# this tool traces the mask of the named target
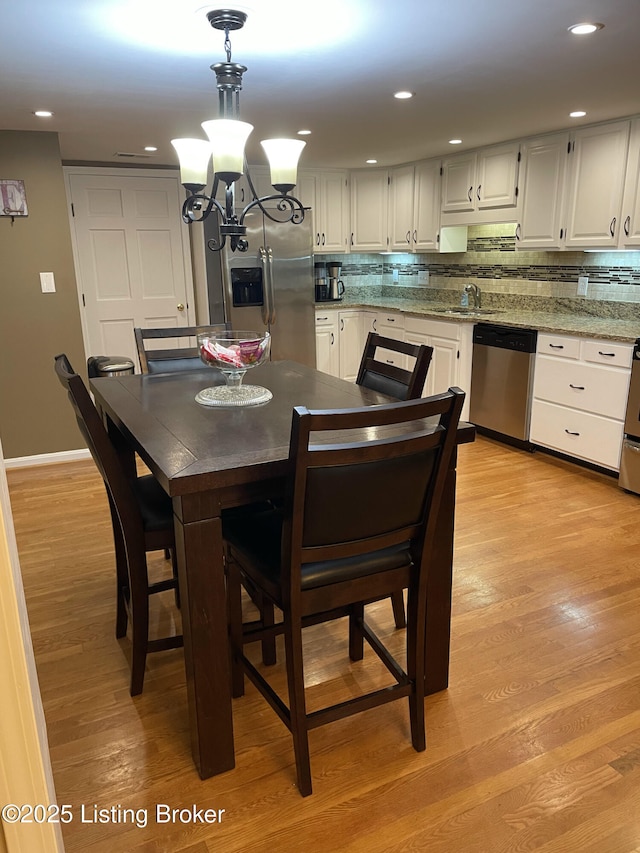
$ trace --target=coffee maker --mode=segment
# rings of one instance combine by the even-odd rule
[[[329,291],[327,279],[327,270],[325,262],[315,262],[314,267],[315,293],[315,301],[318,302],[328,301],[329,297]]]
[[[332,262],[327,265],[327,270],[329,298],[332,301],[340,301],[345,291],[344,283],[340,280],[341,268],[341,263],[337,262]]]

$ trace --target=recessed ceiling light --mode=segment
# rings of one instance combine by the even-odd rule
[[[583,111],[579,110],[577,111],[573,111],[568,115],[573,118],[578,118],[586,116],[586,111]]]
[[[590,34],[594,32],[603,28],[605,26],[601,23],[589,23],[586,22],[573,25],[568,28],[569,32],[577,35]]]
[[[450,141],[449,139],[449,144],[457,145],[462,143],[462,139],[451,139]]]
[[[312,133],[311,130],[306,129],[302,129],[297,132],[298,135],[309,135]]]
[[[378,161],[375,159],[367,159],[366,162],[368,164],[376,164]]]
[[[38,117],[51,117],[53,116],[53,112],[45,110],[36,110],[33,114]]]
[[[413,97],[413,93],[408,91],[399,91],[394,93],[394,98],[399,99],[409,99]]]
[[[150,152],[154,152],[158,150],[157,147],[153,146],[146,146],[144,149],[145,151]]]

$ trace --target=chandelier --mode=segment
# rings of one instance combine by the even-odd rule
[[[242,76],[248,67],[231,61],[230,31],[242,29],[247,17],[244,12],[224,9],[207,12],[207,17],[212,27],[225,32],[226,62],[220,62],[210,66],[216,76],[219,99],[219,119],[202,122],[202,126],[209,139],[175,139],[171,141],[179,156],[181,181],[188,193],[182,208],[182,220],[188,224],[204,220],[213,212],[218,216],[220,237],[207,240],[208,249],[219,251],[228,243],[232,251],[246,251],[248,246],[244,221],[247,212],[257,207],[271,220],[300,224],[304,218],[304,209],[301,202],[290,194],[297,182],[297,163],[305,142],[293,139],[271,139],[260,142],[269,161],[271,182],[276,194],[258,197],[245,159],[244,148],[253,126],[239,119],[239,96],[242,85]],[[236,211],[234,185],[245,173],[252,198],[240,213]],[[207,185],[209,162],[212,157],[214,174],[212,188],[208,195],[203,193]],[[224,204],[215,197],[221,183],[224,184]],[[264,206],[267,201],[275,203],[269,210]]]

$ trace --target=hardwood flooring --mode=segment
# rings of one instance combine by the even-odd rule
[[[233,703],[237,769],[202,783],[190,758],[182,654],[180,650],[150,656],[143,694],[132,700],[128,693],[128,642],[114,639],[115,593],[110,523],[103,486],[91,462],[8,471],[18,544],[59,803],[72,805],[73,821],[62,828],[67,850],[95,853],[300,853],[353,853],[538,851],[547,853],[639,853],[640,842],[640,498],[618,489],[615,480],[539,453],[533,455],[480,438],[474,445],[460,447],[450,689],[427,699],[427,750],[419,755],[411,749],[406,702],[397,702],[311,732],[311,754],[314,794],[305,800],[296,791],[290,734],[249,683],[245,697]],[[349,666],[343,624],[311,628],[305,649],[312,705],[347,694],[352,684],[381,682],[385,677],[367,653],[363,663]],[[210,825],[188,821],[186,811],[170,823],[156,820],[158,802],[174,809],[224,809]],[[397,642],[389,601],[370,607],[370,619]],[[156,628],[175,617],[171,592],[152,612]],[[159,553],[153,571],[165,570]],[[101,824],[98,809],[111,810]]]

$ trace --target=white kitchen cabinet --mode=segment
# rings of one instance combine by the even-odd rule
[[[518,196],[518,188],[519,142],[512,142],[454,156],[444,159],[442,163],[442,214],[471,213],[516,207]],[[489,221],[493,214],[488,216],[470,216],[465,220],[470,224],[476,221]],[[445,216],[441,223],[448,221]]]
[[[630,140],[625,183],[618,244],[620,248],[636,248],[640,246],[640,119],[635,119],[631,124]]]
[[[317,369],[335,376],[339,376],[340,372],[339,341],[338,332],[338,312],[329,310],[320,310],[316,309],[316,359]]]
[[[583,128],[573,133],[569,158],[566,203],[566,232],[564,236],[565,248],[615,248],[618,244],[621,225],[622,204],[630,129],[630,122],[624,121]]]
[[[530,438],[534,443],[609,469],[618,470],[631,365],[632,345],[567,336],[540,334],[538,338],[538,351],[536,356]]]
[[[516,228],[516,247],[520,249],[543,249],[550,250],[563,248],[562,215],[569,142],[569,133],[565,132],[525,140],[522,146],[522,153],[520,185],[521,205],[521,219]]]
[[[388,212],[389,178],[387,170],[375,169],[373,170],[358,170],[350,172],[350,201],[351,226],[350,250],[356,252],[386,251],[389,245],[388,228]]]
[[[471,375],[472,343],[473,324],[442,321],[419,317],[407,316],[405,320],[405,341],[418,345],[423,344],[433,347],[433,353],[424,388],[423,397],[447,391],[449,387],[458,386],[467,393],[462,415],[463,420],[468,417],[469,398]]]
[[[440,200],[440,186],[441,180],[439,160],[429,160],[389,170],[389,248],[393,251],[418,252],[439,251]]]
[[[350,237],[349,216],[348,171],[332,169],[314,171],[300,170],[300,182],[302,189],[298,196],[305,206],[310,207],[313,226],[314,253],[344,253],[348,249]]]
[[[374,324],[377,334],[392,339],[401,341],[405,340],[405,317],[403,313],[390,311],[388,312],[377,312]],[[376,358],[403,369],[407,369],[407,358],[401,353],[380,348],[376,352]]]
[[[358,310],[352,311],[340,311],[338,317],[339,359],[339,377],[355,383],[361,361],[363,349],[362,344],[362,312]]]

